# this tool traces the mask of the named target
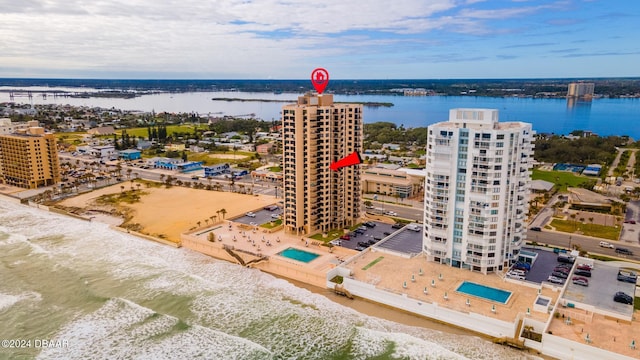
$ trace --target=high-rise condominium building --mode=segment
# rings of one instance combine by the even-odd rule
[[[54,134],[46,133],[42,127],[31,127],[9,134],[0,134],[0,177],[3,183],[14,186],[33,189],[42,186],[54,185],[60,181],[60,169],[57,148],[57,142]]]
[[[576,82],[578,83],[570,83],[568,86],[567,98],[575,98],[583,100],[590,100],[593,98],[595,87],[594,83]]]
[[[530,184],[530,170],[532,165],[534,132],[530,124],[519,122],[498,122],[498,110],[488,109],[452,109],[450,113],[449,121],[437,123],[428,127],[428,136],[425,193],[424,235],[423,244],[428,260],[485,273],[499,270],[515,261],[526,236],[526,215],[528,211],[528,195]]]
[[[282,116],[283,136],[284,225],[287,232],[299,234],[322,232],[355,224],[360,216],[360,201],[361,185],[359,166],[349,166],[336,171],[330,169],[331,163],[351,154],[355,151],[362,152],[363,141],[362,116],[362,104],[334,104],[332,95],[328,94],[320,95],[308,93],[299,97],[297,103],[283,106]]]

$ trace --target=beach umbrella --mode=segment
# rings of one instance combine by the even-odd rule
[[[631,349],[635,349],[636,347],[635,339],[634,341],[633,339],[630,345]]]
[[[491,313],[496,313],[496,309],[495,305],[492,305],[491,311],[493,312]]]
[[[472,305],[470,304],[470,300],[468,297],[466,300],[466,305],[468,306]]]
[[[588,343],[592,341],[591,340],[589,333],[587,333],[585,337],[585,341]]]
[[[529,316],[531,315],[530,308],[527,308],[526,315]]]
[[[411,281],[413,282],[417,281],[415,280],[415,276],[413,273],[411,276]]]
[[[435,281],[436,280],[432,279],[431,284],[432,287],[435,287]]]
[[[407,289],[405,288],[407,288],[407,284],[405,280],[403,283],[403,288]]]
[[[445,292],[443,297],[444,297],[445,300],[448,300],[448,296],[447,292]]]
[[[442,280],[443,278],[443,276],[441,272],[438,277],[439,280]]]
[[[419,271],[419,275],[422,276],[424,274],[422,268],[420,268]]]
[[[426,286],[425,285],[423,292],[424,294],[428,294],[428,291]]]

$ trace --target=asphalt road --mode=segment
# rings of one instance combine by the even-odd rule
[[[527,241],[535,241],[542,244],[547,244],[564,248],[569,248],[569,246],[579,245],[581,249],[588,252],[638,261],[640,261],[640,247],[636,244],[621,243],[617,241],[605,240],[614,245],[630,249],[635,254],[632,256],[628,256],[615,253],[614,249],[604,248],[600,247],[599,242],[604,240],[602,239],[572,234],[548,231],[544,231],[539,232],[529,231],[527,234]]]

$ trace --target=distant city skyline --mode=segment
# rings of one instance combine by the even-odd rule
[[[390,3],[382,0],[309,2],[300,0],[268,0],[257,2],[238,0],[209,1],[187,0],[176,3],[141,0],[133,2],[72,0],[68,1],[31,0],[26,2],[0,0],[0,35],[2,50],[0,57],[0,77],[175,79],[305,79],[315,67],[325,67],[333,79],[435,79],[640,77],[640,46],[636,40],[639,34],[640,2],[618,0],[437,0],[421,1],[401,0]]]

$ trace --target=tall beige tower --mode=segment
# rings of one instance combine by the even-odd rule
[[[60,182],[60,169],[57,148],[57,142],[54,134],[46,133],[42,127],[31,127],[23,129],[11,134],[0,134],[0,180],[9,185],[32,189],[37,187],[53,185]]]
[[[285,207],[283,220],[286,232],[298,234],[309,234],[328,231],[357,224],[361,209],[361,182],[359,165],[351,166],[333,172],[330,168],[331,163],[351,154],[355,151],[361,152],[363,145],[363,131],[362,104],[335,104],[331,94],[320,95],[308,93],[299,97],[297,103],[283,106],[282,116],[283,126],[283,166]]]

